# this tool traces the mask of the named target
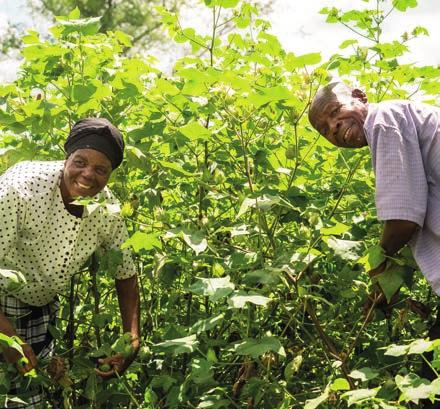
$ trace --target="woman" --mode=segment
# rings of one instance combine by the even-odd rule
[[[84,206],[75,203],[75,199],[91,197],[109,202],[116,201],[106,186],[112,171],[119,166],[123,158],[124,143],[120,131],[104,118],[89,118],[78,121],[73,127],[65,143],[66,161],[22,162],[7,170],[0,178],[0,332],[10,337],[18,336],[28,363],[20,365],[21,355],[13,347],[2,350],[5,361],[16,365],[19,373],[23,375],[37,366],[38,357],[49,357],[53,349],[53,339],[47,327],[54,322],[58,306],[57,295],[66,288],[73,274],[77,273],[96,250],[118,249],[128,236],[123,220],[99,206],[90,211]],[[115,281],[124,332],[132,333],[133,354],[125,360],[120,354],[104,359],[101,363],[110,365],[110,371],[95,370],[105,379],[114,376],[115,372],[122,373],[130,364],[139,349],[139,295],[136,272],[129,252],[124,250],[122,264],[118,266]],[[37,407],[42,400],[41,391],[27,397],[28,406],[17,405],[8,407]]]

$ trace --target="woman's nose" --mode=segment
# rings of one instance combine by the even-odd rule
[[[92,167],[86,166],[82,171],[82,176],[85,178],[89,179],[93,179],[94,177],[94,169],[93,171]]]

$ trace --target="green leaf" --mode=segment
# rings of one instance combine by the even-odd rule
[[[394,262],[389,260],[387,263],[385,271],[375,277],[381,288],[388,302],[390,302],[392,297],[399,289],[405,282],[405,280],[409,274],[411,274],[412,270],[410,267],[398,265],[398,264]]]
[[[352,404],[367,400],[368,400],[375,397],[379,389],[380,388],[375,388],[377,389],[360,389],[347,392],[342,395],[342,398],[348,398],[348,406],[352,405]]]
[[[10,337],[2,333],[0,333],[0,345],[4,345],[3,346],[12,348],[19,352],[22,356],[24,355],[22,347],[22,342],[18,336],[12,336]]]
[[[295,358],[286,365],[284,372],[285,379],[288,381],[291,378],[297,373],[298,373],[303,362],[303,356],[298,354]]]
[[[176,237],[182,237],[185,243],[195,251],[197,255],[206,250],[208,244],[203,232],[198,230],[196,231],[185,228],[178,228],[167,231],[163,238],[165,239]]]
[[[81,103],[89,102],[90,99],[97,89],[94,85],[88,84],[90,85],[83,85],[77,84],[73,86],[73,98],[76,102]]]
[[[357,370],[353,370],[349,375],[350,377],[354,379],[358,379],[362,382],[366,382],[367,381],[375,378],[379,376],[379,372],[367,367],[362,368]]]
[[[325,389],[322,394],[317,397],[313,399],[307,400],[305,404],[304,409],[313,409],[317,408],[320,404],[324,403],[329,397],[330,393],[330,389],[329,384]]]
[[[429,341],[424,339],[417,339],[409,344],[409,349],[407,353],[410,354],[422,354],[433,349],[433,341]]]
[[[189,290],[194,293],[199,295],[208,296],[210,300],[214,302],[228,295],[235,289],[235,285],[230,281],[230,276],[219,278],[197,278],[197,280],[194,284],[190,286]]]
[[[413,8],[417,6],[417,0],[393,0],[393,6],[398,10],[402,12],[404,12],[408,9],[406,8]]]
[[[27,33],[27,35],[23,36],[21,40],[22,40],[23,44],[38,44],[40,41],[38,32],[33,30],[28,30]]]
[[[85,19],[63,20],[63,18],[58,18],[58,23],[62,28],[62,34],[65,36],[74,32],[80,33],[84,35],[93,35],[99,32],[100,24],[101,17],[92,17]]]
[[[173,96],[179,94],[180,90],[170,81],[162,78],[158,78],[160,79],[157,79],[156,84],[157,88],[164,94]]]
[[[225,8],[232,8],[236,7],[239,2],[239,0],[204,0],[205,5],[206,5],[209,7],[219,6]]]
[[[127,349],[130,350],[131,343],[131,339],[132,339],[131,335],[129,332],[125,333],[121,336],[112,344],[111,349],[116,353],[127,354],[128,356]]]
[[[194,176],[194,174],[185,170],[180,164],[173,162],[169,162],[161,160],[159,160],[160,165],[164,167],[172,170],[176,172],[181,175],[188,176]]]
[[[166,375],[157,375],[152,378],[151,383],[151,387],[154,388],[161,388],[166,394],[170,389],[177,381],[176,379],[170,376]]]
[[[425,27],[420,26],[416,26],[411,32],[411,33],[413,36],[417,36],[422,35],[429,36],[429,32],[428,31]]]
[[[24,58],[29,61],[32,61],[41,59],[43,55],[43,46],[40,44],[34,44],[24,48],[21,52]]]
[[[9,293],[13,294],[14,292],[19,290],[24,287],[27,283],[26,277],[22,273],[18,271],[8,270],[4,269],[0,269],[0,276],[7,285],[6,289]]]
[[[245,198],[242,203],[238,212],[237,217],[238,218],[248,211],[251,208],[258,208],[264,211],[266,211],[270,209],[272,205],[280,203],[281,199],[279,196],[265,195],[255,198]]]
[[[186,244],[192,248],[197,255],[205,251],[208,245],[207,241],[202,231],[193,231],[183,230],[183,238]]]
[[[362,246],[362,242],[345,240],[341,240],[334,237],[330,237],[327,241],[327,245],[333,250],[335,254],[345,260],[351,260],[353,261],[358,259],[359,255],[358,256],[359,250]]]
[[[80,18],[80,11],[78,7],[76,7],[68,14],[68,18],[71,20],[75,20]]]
[[[192,122],[184,126],[179,128],[179,132],[180,132],[189,139],[192,140],[196,140],[200,139],[205,140],[210,138],[211,134],[209,130],[201,125],[197,122]]]
[[[431,385],[429,381],[421,378],[415,374],[411,373],[404,376],[396,375],[395,380],[397,386],[402,393],[399,399],[407,402],[411,401],[418,405],[420,399],[426,399],[435,394],[436,385]]]
[[[283,274],[283,269],[279,268],[268,267],[260,270],[254,270],[247,273],[245,275],[243,278],[243,282],[248,285],[253,286],[257,284],[263,284],[270,285],[278,283],[280,280],[280,278]]]
[[[320,53],[312,53],[306,54],[299,56],[295,56],[293,53],[289,53],[285,60],[285,66],[288,71],[292,71],[298,68],[302,68],[307,65],[314,65],[320,63],[322,58]]]
[[[151,250],[155,248],[162,249],[162,244],[159,238],[159,233],[144,233],[137,230],[130,238],[126,240],[121,247],[122,249],[132,247],[135,252],[138,252],[143,249],[146,250]]]
[[[330,387],[331,390],[334,391],[341,391],[350,390],[350,386],[348,382],[345,378],[338,378],[334,380]]]
[[[129,35],[121,31],[115,31],[114,34],[116,39],[122,44],[127,47],[131,47],[132,45],[132,37]]]
[[[228,302],[229,305],[234,308],[244,308],[245,304],[248,302],[256,305],[265,306],[271,301],[271,299],[257,294],[249,294],[243,291],[240,291],[229,297]]]
[[[202,384],[211,383],[213,379],[212,378],[213,374],[211,362],[205,359],[196,358],[191,361],[191,378],[195,384]]]
[[[403,407],[399,405],[400,406],[396,406],[390,405],[384,402],[380,402],[380,408],[383,409],[403,409]]]
[[[222,313],[210,318],[202,320],[197,321],[190,329],[190,333],[199,333],[210,330],[214,328],[223,322],[225,315]]]
[[[392,344],[386,348],[386,352],[383,354],[385,355],[397,357],[398,356],[402,356],[407,354],[409,350],[409,346],[407,345],[403,345],[399,346],[399,345]]]
[[[275,87],[265,88],[261,88],[257,89],[254,93],[252,93],[248,96],[246,100],[251,103],[255,105],[256,107],[260,107],[271,102],[275,102],[283,100],[287,100],[291,97],[291,93],[287,87],[277,86]]]
[[[95,314],[92,319],[93,324],[96,325],[101,328],[104,328],[106,324],[112,323],[113,318],[113,314],[102,312],[104,313]]]
[[[363,265],[367,272],[377,267],[385,261],[386,257],[383,248],[379,245],[368,248],[364,256],[359,259],[358,263]]]
[[[348,226],[344,224],[337,222],[334,226],[330,227],[322,227],[320,230],[321,234],[326,235],[340,235],[350,230],[350,226]]]
[[[285,351],[279,340],[276,337],[266,336],[260,339],[256,339],[250,338],[238,343],[234,345],[234,351],[239,355],[248,355],[254,358],[257,358],[267,352],[270,351],[274,352],[284,357],[286,356]]]
[[[351,45],[359,43],[357,42],[359,41],[354,39],[351,39],[343,41],[339,47],[340,49],[344,49]]]
[[[164,350],[168,353],[172,352],[175,356],[184,353],[190,353],[194,351],[198,344],[195,334],[189,336],[165,341],[154,345],[153,347],[159,349]]]
[[[86,398],[91,400],[94,401],[96,397],[98,380],[98,375],[93,372],[91,372],[87,380],[85,388],[83,393]]]

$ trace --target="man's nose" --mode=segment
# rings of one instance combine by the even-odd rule
[[[331,134],[336,134],[339,130],[341,126],[341,121],[335,118],[336,119],[332,119],[330,125]]]

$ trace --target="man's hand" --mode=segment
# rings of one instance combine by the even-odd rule
[[[38,360],[31,346],[25,343],[24,342],[21,346],[23,350],[24,356],[29,362],[25,363],[21,360],[22,356],[19,351],[11,347],[4,349],[3,354],[6,362],[11,364],[15,364],[18,371],[22,376],[29,372],[33,369],[37,367]]]
[[[387,302],[386,298],[379,285],[375,284],[372,292],[368,296],[364,303],[363,308],[363,314],[367,322],[370,322],[374,317],[375,313],[373,307],[378,309],[382,311],[386,318],[390,317],[393,309],[399,300],[399,292],[396,292],[392,297],[389,303]]]
[[[391,298],[390,302],[388,303],[384,294],[379,284],[376,282],[373,286],[373,290],[368,296],[363,306],[363,314],[367,322],[370,322],[374,317],[374,309],[372,310],[373,306],[381,310],[387,319],[391,316],[392,310],[395,305],[399,299],[399,291],[396,292]],[[369,271],[368,273],[372,281],[375,282],[375,278],[386,270],[386,261],[377,267]]]

